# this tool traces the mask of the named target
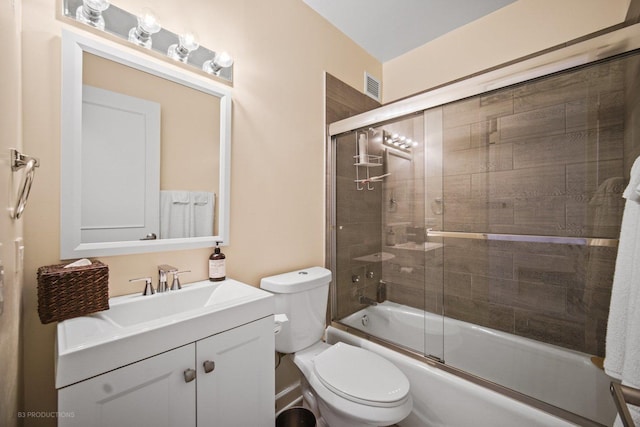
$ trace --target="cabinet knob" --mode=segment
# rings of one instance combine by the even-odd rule
[[[193,369],[189,369],[191,368],[184,370],[184,378],[186,383],[188,383],[196,379],[196,371]]]
[[[205,373],[208,373],[212,372],[215,368],[215,362],[213,361],[207,360],[205,361],[204,361],[203,365]]]

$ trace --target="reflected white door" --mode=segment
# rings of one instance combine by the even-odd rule
[[[159,235],[160,143],[160,104],[85,85],[83,91],[82,128],[81,237],[82,243],[138,240],[152,233]]]

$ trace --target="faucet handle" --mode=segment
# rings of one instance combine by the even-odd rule
[[[179,276],[184,273],[189,273],[192,271],[190,270],[184,270],[182,271],[173,271],[173,280],[170,289],[172,291],[181,289],[181,285],[179,280]]]
[[[155,291],[152,285],[152,281],[151,277],[142,277],[144,278],[130,279],[129,282],[145,281],[145,286],[144,290],[142,294],[143,296],[152,295],[156,292]]]

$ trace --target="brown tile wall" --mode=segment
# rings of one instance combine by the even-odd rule
[[[579,237],[618,238],[624,203],[620,196],[628,179],[628,170],[640,149],[636,132],[627,128],[630,124],[639,123],[640,103],[629,89],[637,88],[639,62],[636,57],[626,57],[450,104],[441,108],[442,142],[427,139],[426,155],[442,153],[441,162],[433,158],[426,159],[426,226],[449,231]],[[609,302],[616,254],[616,248],[519,242],[492,241],[446,238],[443,248],[423,253],[399,248],[384,248],[396,257],[383,264],[383,278],[388,281],[388,296],[390,300],[451,317],[591,354],[603,355]],[[433,205],[435,197],[444,197],[444,215],[437,216]],[[424,203],[424,198],[416,195],[415,206]],[[414,178],[421,182],[424,177],[416,174]],[[411,226],[421,225],[413,218]]]
[[[381,242],[380,237],[381,194],[380,189],[376,191],[355,191],[355,176],[354,161],[353,157],[356,153],[355,136],[344,136],[337,142],[337,171],[336,184],[337,206],[336,211],[339,226],[337,232],[337,258],[335,267],[331,265],[331,233],[327,233],[326,255],[327,267],[337,272],[335,280],[338,293],[338,305],[336,309],[339,318],[358,310],[361,306],[357,302],[358,292],[364,292],[364,288],[368,283],[364,273],[373,269],[379,279],[380,268],[375,266],[375,262],[370,268],[366,264],[352,259],[360,256],[380,251]],[[331,75],[326,73],[326,125],[337,121],[379,107],[379,103]],[[331,200],[327,197],[327,230],[331,230],[331,221],[329,215],[332,211]],[[360,274],[361,282],[351,283],[351,274]],[[333,186],[327,167],[327,189]],[[375,290],[369,290],[366,294],[375,297]]]

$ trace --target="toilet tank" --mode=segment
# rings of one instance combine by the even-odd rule
[[[303,349],[321,340],[325,327],[329,285],[331,281],[331,271],[321,267],[312,267],[304,269],[264,278],[260,281],[260,287],[274,294],[276,314],[285,313],[290,321],[283,324],[281,332],[275,336],[275,347],[277,351],[284,353],[293,353]]]

